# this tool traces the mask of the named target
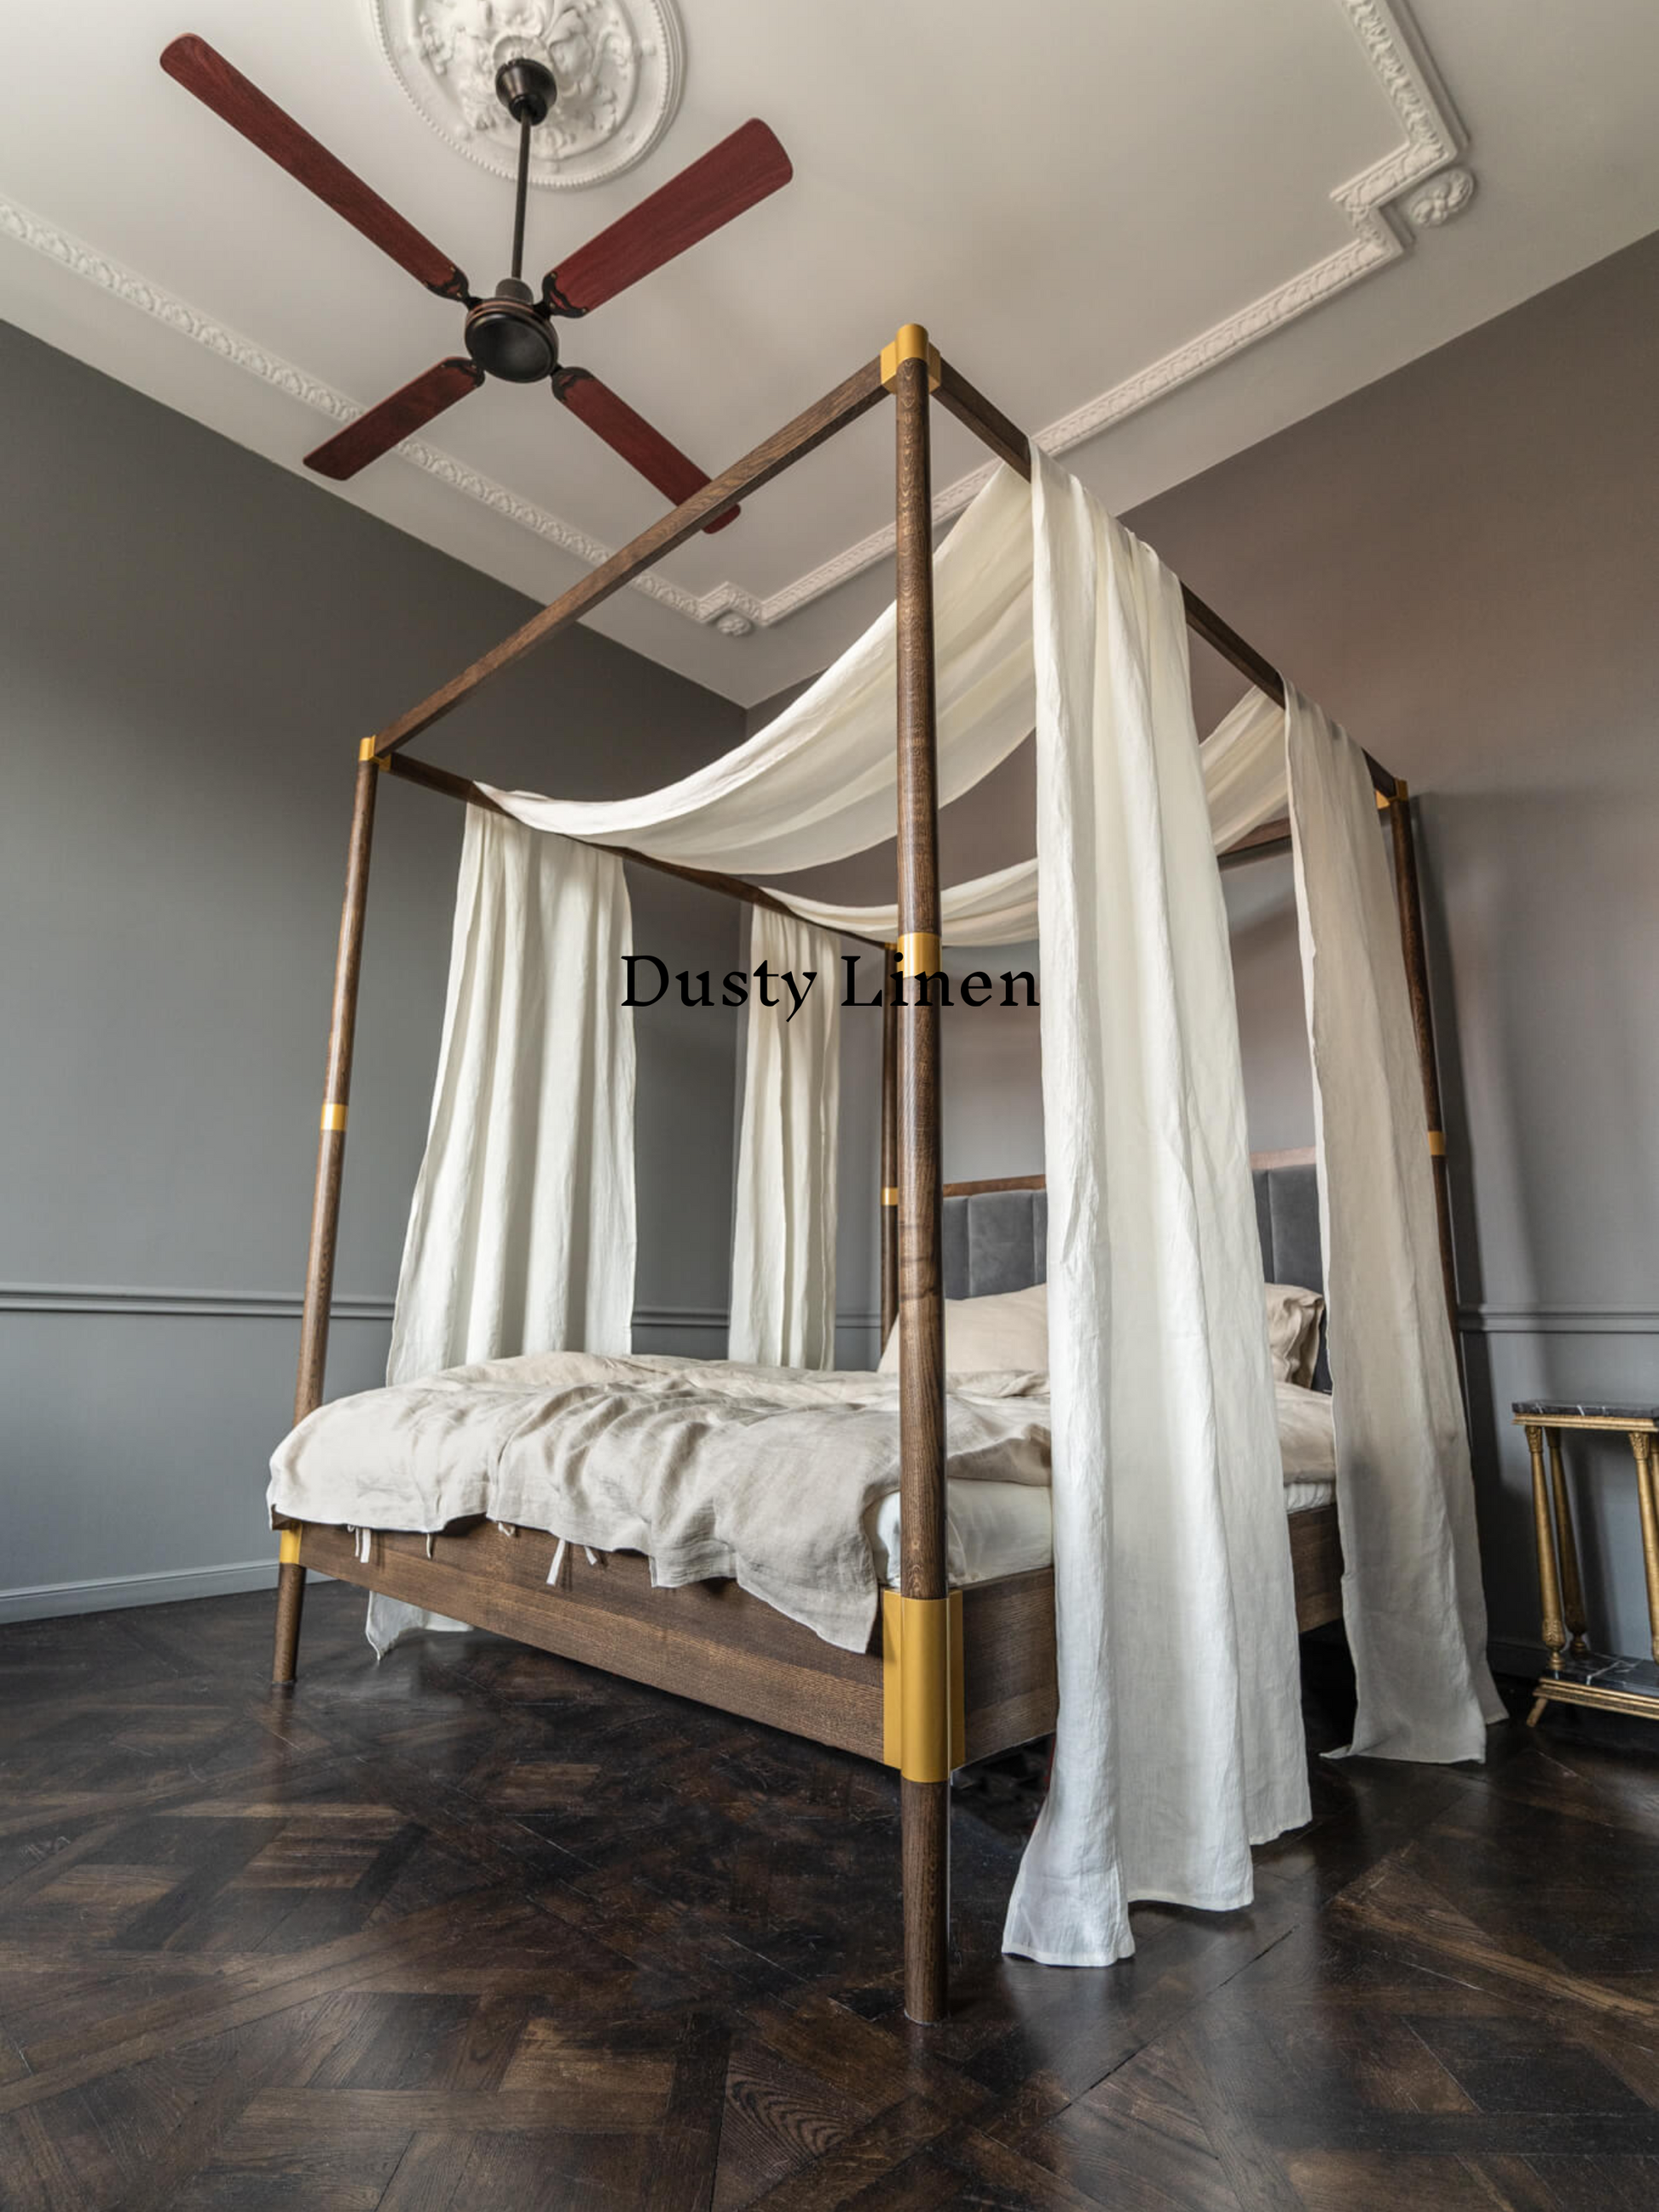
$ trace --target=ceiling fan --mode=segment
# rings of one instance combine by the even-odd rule
[[[591,372],[561,362],[554,321],[583,317],[781,187],[793,173],[787,154],[764,122],[749,121],[544,276],[539,299],[521,277],[531,137],[558,97],[552,71],[531,56],[508,59],[496,73],[496,93],[520,129],[511,271],[487,298],[475,296],[459,267],[202,39],[188,33],[169,43],[160,58],[164,70],[434,293],[465,308],[465,355],[440,361],[304,457],[307,466],[336,481],[345,481],[479,386],[487,374],[520,384],[550,380],[555,397],[677,506],[708,482],[708,475]],[[737,518],[733,506],[706,526],[713,532]]]

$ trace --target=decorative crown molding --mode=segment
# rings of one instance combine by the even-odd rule
[[[1474,178],[1459,161],[1467,143],[1426,50],[1400,0],[1337,0],[1403,131],[1401,143],[1330,194],[1355,234],[1335,252],[1036,434],[1036,443],[1055,457],[1086,442],[1407,255],[1418,233],[1452,220],[1474,198]],[[19,205],[0,197],[0,231],[336,422],[354,417],[361,404]],[[764,598],[727,580],[697,594],[650,570],[633,580],[629,587],[677,614],[733,639],[775,625],[893,553],[895,531],[890,523]],[[419,439],[395,449],[404,459],[589,566],[601,565],[614,551],[579,527]],[[996,464],[988,464],[935,494],[933,514],[941,524],[958,514],[989,480]],[[559,16],[575,0],[526,0],[526,19]],[[454,0],[466,12],[493,13],[489,0]],[[428,0],[428,11],[447,12],[447,0]]]
[[[457,151],[498,175],[516,177],[520,133],[495,96],[495,74],[506,61],[530,57],[551,70],[559,91],[555,106],[532,137],[529,180],[545,188],[565,189],[596,184],[634,167],[660,141],[678,107],[683,80],[683,38],[674,0],[516,0],[504,8],[498,0],[369,0],[369,10],[383,54],[404,92],[428,123]]]
[[[1407,218],[1415,228],[1438,228],[1456,218],[1470,204],[1477,189],[1474,178],[1468,169],[1455,164],[1436,173],[1406,197],[1402,204]]]

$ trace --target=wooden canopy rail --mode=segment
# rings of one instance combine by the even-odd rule
[[[420,1538],[376,1537],[363,1564],[341,1530],[282,1526],[273,1681],[293,1684],[307,1559],[332,1573],[702,1698],[720,1707],[883,1757],[901,1771],[906,2011],[922,2022],[942,2018],[947,1996],[949,1771],[964,1758],[1025,1740],[1053,1721],[1052,1574],[1026,1576],[952,1596],[946,1583],[939,1007],[910,1006],[901,1022],[891,991],[884,1014],[883,1317],[900,1335],[901,1590],[885,1595],[878,1643],[864,1658],[837,1652],[738,1592],[640,1594],[638,1576],[599,1577],[582,1601],[528,1584],[489,1527],[440,1536],[429,1558]],[[487,684],[890,395],[895,398],[899,965],[907,975],[937,969],[940,955],[929,401],[935,398],[1003,459],[1030,476],[1030,440],[938,354],[919,326],[908,325],[874,359],[359,749],[334,989],[296,1385],[296,1423],[322,1402],[375,799],[382,770],[469,804],[495,805],[471,780],[403,757],[401,749]],[[1372,763],[1372,775],[1394,814],[1402,930],[1438,1170],[1444,1171],[1407,792]],[[1282,703],[1282,680],[1266,660],[1190,591],[1183,592],[1188,623],[1253,682]],[[626,859],[757,906],[790,912],[774,895],[741,879],[612,848]],[[675,1636],[689,1671],[663,1673]],[[654,1602],[667,1594],[681,1606],[678,1630]],[[1047,1645],[1030,1624],[1047,1618]]]

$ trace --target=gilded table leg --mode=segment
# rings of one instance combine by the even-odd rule
[[[1542,1638],[1548,1649],[1551,1672],[1559,1675],[1565,1638],[1555,1547],[1543,1454],[1543,1431],[1541,1425],[1528,1422],[1524,1425],[1531,1459],[1535,1536],[1542,1608]],[[1650,1590],[1654,1587],[1650,1571]]]
[[[1659,1472],[1655,1467],[1654,1437],[1646,1431],[1632,1431],[1631,1441],[1636,1462],[1652,1650],[1655,1660],[1659,1662]]]
[[[1586,1620],[1573,1520],[1564,1472],[1559,1430],[1548,1429],[1547,1436],[1556,1533],[1559,1553],[1565,1625],[1571,1634],[1573,1656],[1587,1653]]]

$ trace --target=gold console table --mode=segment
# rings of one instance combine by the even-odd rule
[[[1549,1653],[1549,1670],[1540,1679],[1527,1724],[1534,1726],[1551,1701],[1632,1712],[1659,1720],[1659,1407],[1524,1400],[1512,1403],[1515,1423],[1525,1430],[1531,1458],[1534,1513],[1543,1617],[1542,1635]],[[1561,1433],[1569,1431],[1614,1432],[1628,1437],[1635,1462],[1648,1601],[1651,1657],[1644,1661],[1593,1654],[1586,1640],[1586,1620],[1577,1545],[1561,1455]]]

